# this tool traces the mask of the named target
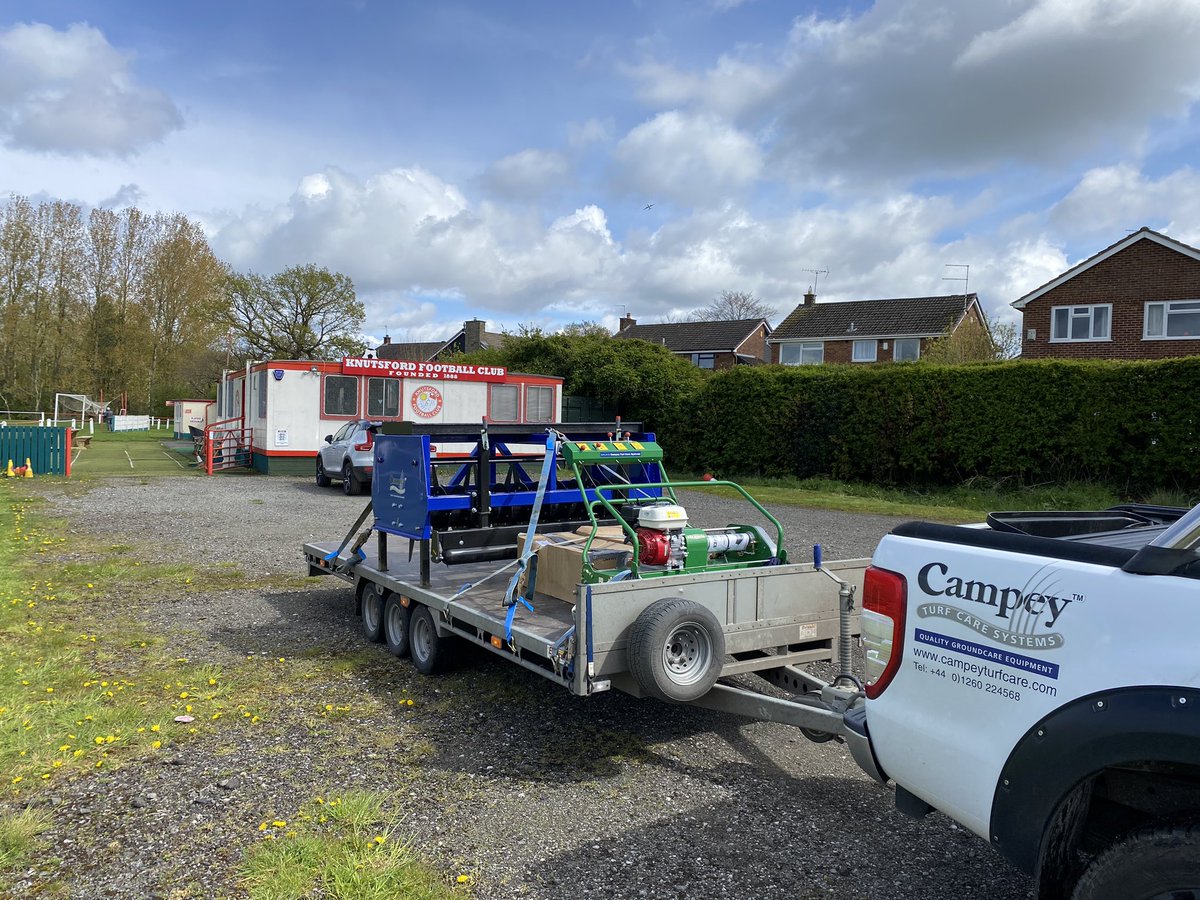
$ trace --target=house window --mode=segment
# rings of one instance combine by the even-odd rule
[[[539,386],[527,386],[525,399],[526,409],[526,422],[551,422],[555,420],[553,406],[555,389],[551,387]]]
[[[255,391],[257,395],[257,414],[259,419],[265,419],[267,415],[267,371],[264,369],[257,373],[255,381]]]
[[[823,342],[804,342],[800,343],[788,343],[780,344],[780,363],[786,365],[819,365],[823,363]]]
[[[1051,341],[1058,342],[1110,340],[1111,304],[1086,306],[1056,307],[1052,308],[1051,330]]]
[[[919,359],[920,355],[920,338],[907,338],[894,340],[893,359],[898,362],[905,361],[915,361]]]
[[[1200,301],[1178,301],[1172,302],[1146,303],[1145,311],[1144,337],[1148,339],[1163,338],[1200,338]]]
[[[359,378],[355,376],[330,375],[325,377],[324,392],[324,415],[329,416],[357,416],[358,404],[358,390]]]
[[[489,397],[489,420],[495,422],[517,422],[519,418],[519,385],[502,385],[494,384],[490,386]]]
[[[715,359],[715,355],[711,353],[693,353],[691,356],[692,363],[699,368],[710,370],[714,368]]]
[[[399,379],[388,377],[374,377],[368,379],[367,417],[372,418],[394,418],[400,416],[400,384]]]
[[[852,357],[852,362],[874,362],[877,358],[877,340],[857,340],[853,342]]]

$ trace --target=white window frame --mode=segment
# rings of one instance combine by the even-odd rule
[[[921,338],[899,338],[893,340],[893,361],[898,362],[906,362],[919,361],[921,354]],[[910,342],[916,345],[916,355],[911,359],[900,359],[897,355],[899,344],[903,342]]]
[[[780,344],[780,358],[781,364],[790,366],[809,365],[820,365],[824,363],[824,341],[808,341],[806,342],[789,342]],[[796,361],[783,361],[784,348],[796,348],[799,355]],[[811,354],[815,352],[820,355],[818,359],[805,361],[805,353]]]
[[[852,347],[851,361],[857,363],[863,363],[876,362],[878,359],[878,340],[872,339],[866,339],[862,340],[853,340]],[[860,347],[864,350],[868,349],[869,344],[870,355],[859,355]]]
[[[1190,309],[1182,306],[1176,312],[1200,313],[1200,299],[1183,299],[1185,300],[1147,302],[1144,306],[1143,340],[1195,340],[1200,339],[1200,333],[1192,335],[1169,335],[1169,320],[1173,306],[1185,304],[1196,306]],[[1151,334],[1149,330],[1150,310],[1156,307],[1162,309],[1162,334]]]
[[[1074,304],[1070,305],[1052,307],[1050,314],[1050,343],[1074,343],[1111,341],[1112,325],[1112,304]],[[1072,325],[1078,312],[1086,309],[1089,336],[1082,338],[1071,337]],[[1102,336],[1095,336],[1095,311],[1102,308],[1107,310],[1107,333]],[[1055,326],[1058,310],[1067,310],[1067,337],[1055,337]]]

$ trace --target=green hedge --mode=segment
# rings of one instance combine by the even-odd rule
[[[914,485],[954,485],[976,475],[1029,483],[1092,479],[1128,489],[1191,488],[1200,485],[1199,358],[1147,362],[1020,361],[956,366],[931,365],[787,367],[740,367],[713,375],[693,397],[670,439],[676,464],[726,475],[827,476],[848,481]]]

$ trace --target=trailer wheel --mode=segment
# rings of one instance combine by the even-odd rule
[[[383,616],[384,602],[381,588],[373,583],[368,583],[363,588],[361,598],[361,613],[363,632],[368,641],[377,642],[383,640]]]
[[[344,465],[342,471],[342,484],[344,493],[349,496],[356,496],[362,493],[362,484],[355,474],[349,460]]]
[[[319,452],[316,461],[316,471],[315,480],[317,487],[326,488],[331,485],[332,480],[326,472]]]
[[[696,602],[680,598],[666,598],[653,603],[639,615],[631,629],[627,663],[643,694],[670,702],[689,702],[706,694],[716,682],[723,664],[725,653],[724,636],[717,618],[707,609]]]
[[[432,675],[444,669],[448,661],[450,638],[439,636],[431,612],[425,605],[417,605],[412,611],[409,624],[409,646],[412,660],[417,670],[424,675]]]
[[[1154,898],[1179,898],[1200,896],[1200,824],[1170,827],[1148,827],[1136,831],[1111,846],[1092,861],[1077,884],[1071,900],[1150,900]]]
[[[410,655],[410,630],[411,608],[402,604],[400,595],[390,591],[384,607],[383,616],[384,639],[390,652],[401,659]]]

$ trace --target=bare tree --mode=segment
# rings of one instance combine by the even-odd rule
[[[775,308],[754,297],[753,292],[734,291],[726,290],[706,306],[696,310],[691,314],[692,321],[706,321],[756,319],[769,319],[777,313]]]

